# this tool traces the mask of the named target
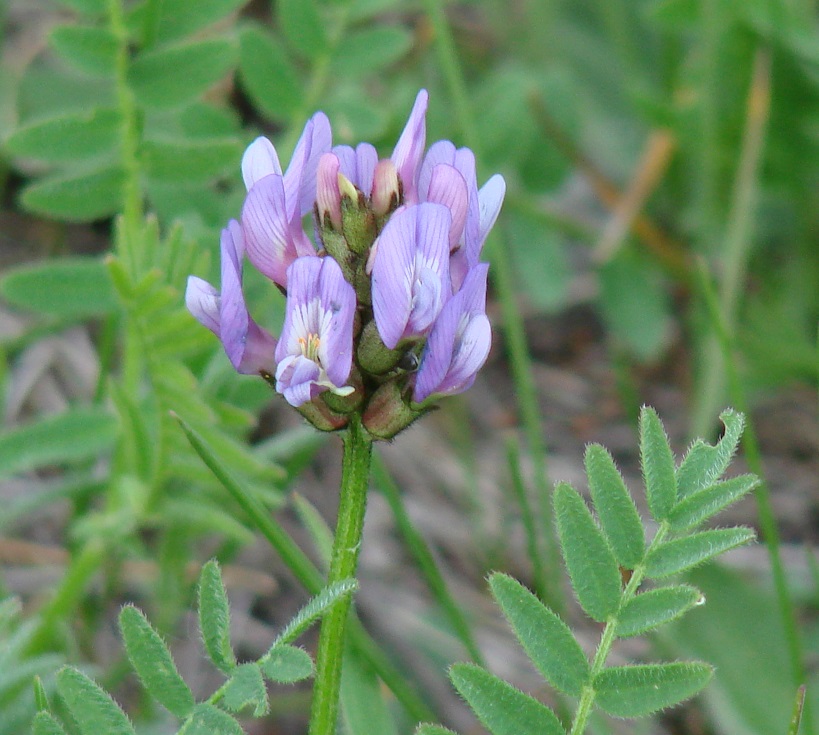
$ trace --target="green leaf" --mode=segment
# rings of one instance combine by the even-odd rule
[[[596,694],[595,703],[610,715],[629,718],[641,717],[682,702],[699,692],[713,676],[713,668],[705,663],[695,662],[675,662],[670,663],[627,666],[604,669],[594,682]]]
[[[84,257],[72,257],[58,260],[46,261],[9,270],[0,280],[0,293],[7,302],[14,306],[30,310],[46,316],[79,319],[111,313],[118,307],[118,301],[110,280],[106,266],[98,258]]]
[[[489,583],[493,594],[521,644],[529,657],[546,680],[559,690],[572,696],[578,696],[588,679],[590,671],[588,660],[566,624],[517,581],[507,575],[496,573],[490,576]]]
[[[134,729],[124,712],[114,700],[92,680],[77,670],[66,666],[57,673],[57,690],[74,719],[82,735],[135,735]]]
[[[191,691],[178,672],[168,647],[143,614],[135,607],[128,605],[123,608],[119,617],[119,623],[128,657],[148,693],[170,712],[180,719],[187,717],[193,709],[195,702]]]
[[[160,12],[157,28],[156,40],[161,43],[172,41],[190,36],[195,32],[218,21],[245,4],[248,0],[173,0],[173,2],[164,2],[160,4]]]
[[[306,529],[317,552],[321,568],[326,571],[329,567],[332,556],[333,540],[333,533],[324,518],[315,506],[297,492],[293,499],[293,504],[301,524]]]
[[[287,121],[297,112],[302,96],[302,85],[297,71],[280,42],[272,35],[260,27],[252,26],[243,30],[240,39],[240,78],[242,85],[255,106],[265,115],[276,120]]]
[[[673,530],[677,532],[693,528],[734,502],[753,489],[759,484],[759,478],[754,475],[746,474],[724,481],[715,483],[688,496],[678,503],[669,515],[668,520]]]
[[[260,717],[267,713],[269,707],[267,693],[260,666],[255,663],[247,663],[237,667],[233,672],[223,691],[223,700],[226,707],[233,712],[238,712],[249,706],[253,706],[253,717]]]
[[[640,414],[640,446],[642,470],[648,506],[654,518],[659,521],[665,520],[676,503],[677,495],[675,472],[675,460],[662,424],[655,410],[649,407],[643,407]]]
[[[422,723],[417,728],[414,735],[456,735],[458,734],[449,729],[438,725],[427,723]]]
[[[203,703],[196,706],[193,713],[176,735],[245,735],[243,730],[232,716],[208,703]]]
[[[237,139],[228,139],[170,140],[145,140],[140,149],[141,157],[146,175],[158,181],[172,183],[203,182],[217,178],[237,169],[243,150],[242,144]]]
[[[115,75],[119,45],[116,37],[109,29],[91,26],[63,25],[55,28],[50,35],[51,45],[57,54],[81,71],[92,75],[107,76]]]
[[[357,735],[397,735],[396,728],[392,716],[385,700],[382,684],[369,664],[363,660],[358,651],[349,647],[344,651],[340,695],[340,701],[345,727],[343,731]]]
[[[0,434],[0,477],[48,466],[87,459],[98,455],[110,449],[116,440],[117,424],[113,417],[104,409],[77,408]]]
[[[337,602],[357,589],[357,581],[353,579],[346,579],[325,587],[319,594],[314,597],[294,616],[277,637],[269,653],[278,646],[285,643],[290,643],[301,635],[317,620],[321,617]]]
[[[615,557],[582,498],[572,487],[565,483],[558,483],[554,492],[554,506],[560,543],[573,588],[583,609],[595,620],[603,623],[615,612],[619,604],[621,589],[621,578]]]
[[[314,671],[313,661],[305,650],[294,646],[282,644],[272,648],[260,662],[262,671],[269,680],[279,683],[293,683],[303,680],[312,676]]]
[[[122,191],[125,175],[121,168],[107,168],[89,172],[76,172],[47,177],[25,188],[22,193],[21,202],[24,208],[41,215],[70,222],[86,222],[105,218],[119,211],[122,201]]]
[[[315,59],[324,54],[328,43],[326,31],[315,0],[280,0],[277,4],[278,18],[287,41],[299,52],[308,58]]]
[[[714,447],[699,439],[693,443],[677,470],[677,481],[679,497],[684,498],[713,483],[720,478],[727,468],[735,452],[744,429],[744,414],[728,409],[719,415],[725,426],[724,435]]]
[[[493,735],[522,735],[522,733],[536,733],[540,735],[566,735],[562,725],[554,713],[544,705],[501,679],[473,664],[460,663],[452,666],[449,674],[454,686],[469,704],[478,718],[490,731]]]
[[[216,667],[226,674],[235,668],[236,660],[230,643],[230,613],[229,604],[218,564],[214,559],[203,565],[199,580],[198,597],[199,623],[206,652]]]
[[[129,81],[139,102],[147,107],[166,108],[181,107],[195,100],[209,88],[225,76],[236,61],[236,48],[230,41],[222,39],[210,39],[201,41],[180,43],[145,52],[137,56],[129,69]]]
[[[587,447],[585,454],[585,465],[590,491],[598,518],[619,564],[626,569],[633,569],[642,561],[645,551],[645,541],[642,522],[626,485],[611,456],[605,448],[595,444]]]
[[[50,710],[50,707],[46,690],[41,677],[38,675],[34,677],[33,683],[34,697],[35,705],[38,711],[46,712]]]
[[[707,530],[686,537],[670,541],[656,548],[646,558],[646,575],[651,578],[660,578],[672,575],[693,567],[718,555],[725,551],[753,540],[755,536],[754,530],[743,527]]]
[[[678,618],[693,607],[704,602],[703,596],[696,588],[686,585],[677,585],[647,591],[633,597],[621,611],[618,617],[617,637],[627,637],[639,635]]]
[[[380,74],[389,66],[404,56],[412,48],[413,36],[406,28],[394,26],[374,26],[348,34],[338,48],[332,63],[334,74],[341,78],[349,79],[359,75]]]
[[[66,735],[65,731],[59,722],[49,712],[41,711],[36,714],[32,723],[32,735]]]

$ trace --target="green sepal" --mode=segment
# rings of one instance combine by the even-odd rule
[[[361,368],[372,375],[382,375],[395,368],[406,350],[390,349],[385,346],[378,331],[376,323],[373,319],[366,324],[361,334],[356,355],[357,360]]]
[[[230,635],[230,612],[228,599],[218,564],[214,559],[203,566],[200,576],[198,590],[198,604],[199,624],[205,649],[210,659],[219,670],[228,675],[236,666],[237,662],[231,646]]]
[[[737,527],[733,528],[706,530],[689,536],[669,541],[651,551],[646,560],[646,576],[650,578],[661,578],[682,572],[708,560],[730,549],[748,542],[755,538],[754,530],[746,527]]]
[[[755,475],[747,474],[710,485],[682,499],[672,510],[667,519],[673,531],[678,532],[690,529],[698,525],[728,506],[759,485],[759,479]]]
[[[687,585],[677,585],[650,590],[637,595],[630,600],[618,614],[617,637],[628,637],[642,634],[680,617],[691,608],[704,602],[703,594],[695,588]]]
[[[234,669],[229,680],[225,685],[223,691],[223,701],[226,708],[237,713],[247,707],[253,707],[253,717],[260,717],[267,713],[269,705],[266,689],[261,668],[257,663],[245,663]]]
[[[608,668],[603,670],[593,683],[596,694],[595,703],[606,712],[614,717],[633,718],[642,717],[679,703],[695,695],[706,685],[713,675],[713,668],[705,663],[695,662],[675,662],[671,663],[638,665]]]
[[[559,690],[571,696],[579,696],[583,686],[587,683],[590,671],[588,660],[567,625],[521,584],[507,575],[496,573],[490,576],[489,583],[493,594],[514,632],[530,659],[546,680]]]
[[[692,444],[677,470],[677,482],[679,497],[684,498],[716,482],[726,470],[737,448],[744,429],[745,419],[742,413],[729,409],[719,414],[725,428],[724,436],[713,446],[699,439]]]
[[[676,503],[677,497],[675,466],[675,460],[663,426],[655,410],[649,407],[643,407],[639,419],[641,463],[647,501],[650,512],[657,521],[665,520]]]
[[[611,549],[581,496],[568,484],[559,482],[554,491],[554,504],[559,540],[573,588],[582,607],[591,618],[604,623],[618,608],[621,592],[621,578],[618,566]]]
[[[584,460],[590,491],[598,519],[619,564],[626,569],[634,569],[643,559],[645,551],[645,538],[642,524],[638,511],[621,475],[608,451],[604,447],[595,444],[587,447]]]

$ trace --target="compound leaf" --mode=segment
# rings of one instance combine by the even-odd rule
[[[641,462],[647,501],[649,509],[656,520],[661,521],[666,518],[676,503],[677,495],[674,457],[662,424],[655,410],[649,407],[643,407],[640,414],[640,440]]]
[[[232,716],[208,703],[198,704],[177,735],[244,735],[244,731]]]
[[[229,680],[225,686],[223,693],[223,700],[226,708],[234,712],[238,712],[249,706],[253,707],[254,717],[260,717],[268,711],[268,701],[266,689],[260,666],[255,663],[247,663],[239,666],[233,671]]]
[[[693,587],[685,585],[675,585],[647,591],[633,597],[621,611],[618,617],[617,636],[622,637],[635,636],[649,631],[678,618],[694,606],[703,603],[704,599],[700,591]]]
[[[116,37],[109,29],[91,26],[63,25],[52,30],[50,38],[51,44],[57,54],[81,71],[89,74],[103,76],[113,76],[116,72],[116,61],[119,45]]]
[[[87,222],[108,217],[120,210],[122,201],[122,193],[125,174],[121,168],[116,166],[90,171],[72,172],[46,177],[26,187],[22,192],[21,201],[23,207],[35,213],[61,220],[72,222]]]
[[[57,673],[57,690],[77,724],[82,735],[136,735],[134,729],[126,715],[115,701],[92,680],[74,668],[66,667]]]
[[[677,470],[677,485],[680,498],[684,498],[713,483],[720,478],[727,468],[737,448],[744,429],[745,418],[742,413],[729,409],[720,414],[720,418],[724,424],[725,430],[723,437],[713,446],[699,439],[693,443]]]
[[[673,530],[678,532],[692,528],[698,525],[743,496],[759,484],[759,479],[754,475],[746,474],[724,481],[715,483],[687,496],[677,504],[668,516],[668,520]]]
[[[752,529],[745,527],[706,530],[686,537],[673,540],[659,546],[650,553],[646,560],[646,575],[650,578],[660,578],[672,575],[693,567],[714,557],[725,551],[754,539],[755,534]]]
[[[199,623],[205,649],[210,659],[218,669],[227,674],[236,667],[236,660],[230,643],[230,613],[228,600],[218,564],[214,559],[203,565],[199,580],[198,599]]]

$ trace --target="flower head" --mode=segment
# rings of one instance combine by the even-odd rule
[[[331,258],[309,256],[296,259],[288,269],[288,291],[284,326],[276,350],[276,390],[281,393],[291,405],[298,407],[327,389],[341,396],[351,393],[353,388],[345,384],[350,375],[352,364],[353,323],[356,306],[356,298],[352,286],[345,280],[338,264]]]

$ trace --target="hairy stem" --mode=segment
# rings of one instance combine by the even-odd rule
[[[353,414],[345,436],[340,500],[337,524],[327,584],[331,584],[355,577],[363,530],[372,450],[372,441],[363,429],[359,415]],[[334,735],[336,727],[346,624],[351,602],[348,596],[337,602],[322,621],[316,660],[316,675],[309,731],[310,735]]]

